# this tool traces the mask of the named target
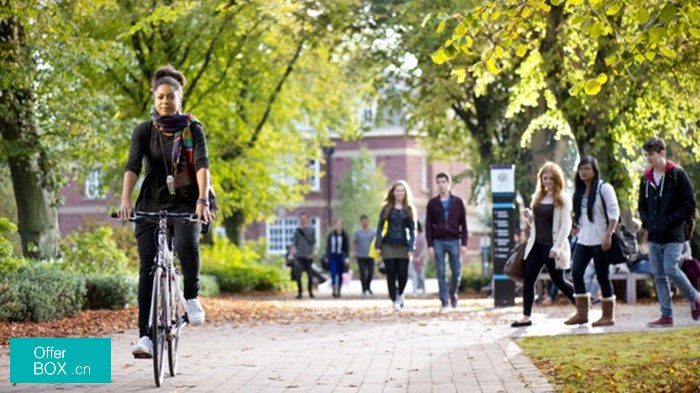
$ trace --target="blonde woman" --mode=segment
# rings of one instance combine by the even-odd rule
[[[387,284],[394,311],[400,311],[404,306],[404,299],[403,295],[408,279],[408,267],[415,245],[415,222],[417,210],[413,204],[413,199],[411,191],[407,183],[402,179],[392,185],[385,198],[385,202],[380,213],[377,227],[375,247],[381,255],[386,267]],[[384,231],[385,221],[388,227]]]
[[[525,253],[525,273],[523,291],[523,318],[512,323],[512,327],[531,326],[530,318],[534,297],[534,286],[542,267],[546,266],[553,283],[574,303],[574,288],[564,277],[564,271],[570,267],[571,251],[568,239],[572,223],[571,215],[572,209],[572,200],[564,191],[564,179],[563,172],[560,166],[552,162],[547,162],[540,169],[538,175],[538,186],[532,202],[532,213],[528,210],[523,214],[530,227],[530,236],[527,243]]]

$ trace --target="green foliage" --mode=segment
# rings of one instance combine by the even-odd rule
[[[337,205],[335,206],[336,216],[342,219],[346,230],[352,239],[355,227],[359,227],[359,217],[363,214],[367,215],[372,228],[376,223],[386,190],[387,184],[387,179],[381,167],[376,167],[374,158],[365,149],[361,149],[358,155],[352,158],[350,169],[337,184]]]
[[[105,276],[91,274],[85,276],[86,288],[86,296],[85,309],[111,309],[113,310],[122,309],[129,305],[134,305],[137,301],[137,277],[126,276],[115,274]]]
[[[480,264],[476,263],[472,263],[463,265],[462,277],[459,286],[459,291],[466,291],[470,289],[476,293],[480,293],[483,288],[491,283],[493,277],[489,276],[482,276],[481,271]]]
[[[79,274],[63,271],[51,266],[42,264],[33,264],[14,271],[0,279],[0,321],[15,321],[19,322],[32,321],[38,322],[56,319],[66,316],[73,316],[78,314],[82,308],[86,293],[85,279]]]
[[[644,332],[609,334],[571,335],[540,337],[528,337],[517,342],[523,351],[540,369],[556,388],[559,392],[649,392],[653,391],[674,392],[695,392],[700,388],[697,371],[700,366],[700,328],[670,330],[662,332]]]
[[[241,292],[253,290],[260,290],[265,291],[281,289],[286,281],[281,267],[266,266],[260,263],[263,258],[259,253],[255,252],[253,245],[247,244],[240,248],[225,238],[216,238],[213,245],[204,245],[201,250],[202,258],[202,264],[201,269],[202,273],[215,276],[222,292]]]
[[[199,296],[215,296],[219,295],[221,291],[216,276],[211,275],[207,274],[200,274],[199,279]]]
[[[127,271],[127,259],[123,252],[117,248],[116,244],[112,237],[113,232],[110,226],[102,226],[94,230],[94,232],[85,232],[80,234],[74,233],[66,237],[61,246],[61,251],[63,255],[63,260],[59,265],[62,269],[87,274],[93,274],[108,275],[118,273],[123,273]]]
[[[10,234],[16,233],[17,229],[16,225],[6,218],[0,216],[0,261],[3,261],[5,259],[11,258],[13,254],[13,246],[12,242],[8,238]]]

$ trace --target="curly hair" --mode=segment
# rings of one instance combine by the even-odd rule
[[[152,92],[156,91],[157,87],[163,84],[167,84],[171,86],[175,90],[181,92],[186,84],[186,80],[183,74],[172,66],[169,64],[162,67],[155,71],[155,72],[151,79],[151,86]]]

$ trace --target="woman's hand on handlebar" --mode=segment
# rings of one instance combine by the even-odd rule
[[[122,200],[121,203],[120,207],[117,213],[118,218],[121,220],[128,220],[131,216],[133,213],[134,208],[133,203],[129,200]]]
[[[214,220],[215,217],[213,213],[210,211],[208,206],[204,204],[198,203],[196,206],[196,211],[195,213],[198,219],[202,222],[206,224]]]

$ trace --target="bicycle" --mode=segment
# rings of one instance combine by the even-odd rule
[[[171,213],[166,211],[152,212],[135,211],[129,221],[134,222],[158,222],[157,241],[157,251],[153,266],[153,285],[148,327],[153,345],[153,351],[152,355],[156,387],[161,387],[164,377],[164,358],[165,346],[167,341],[167,354],[170,374],[173,378],[177,373],[181,329],[188,323],[184,296],[179,287],[179,274],[174,265],[173,238],[169,233],[168,227],[170,223],[177,221],[189,223],[194,223],[198,221],[195,215],[188,213]],[[142,355],[133,355],[137,358],[149,358],[148,354]],[[112,213],[112,217],[116,217],[116,213]]]

